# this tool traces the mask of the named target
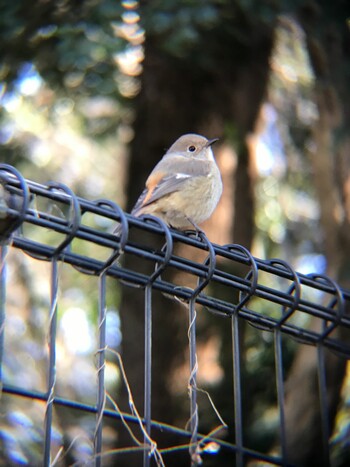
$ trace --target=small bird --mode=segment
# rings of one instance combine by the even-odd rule
[[[202,230],[197,226],[210,217],[217,205],[222,193],[222,181],[220,172],[214,158],[211,146],[218,138],[209,140],[202,136],[195,134],[185,134],[177,139],[154,168],[147,179],[145,188],[139,198],[131,212],[131,214],[137,217],[147,214],[155,216],[163,220],[167,225],[181,230],[194,227],[198,231]],[[118,226],[115,232],[118,233]]]

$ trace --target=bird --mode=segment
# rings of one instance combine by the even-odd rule
[[[201,135],[189,133],[181,136],[172,144],[163,157],[156,165],[146,180],[145,187],[132,210],[131,215],[138,217],[145,215],[152,215],[161,219],[169,226],[179,230],[195,229],[196,231],[201,232],[199,225],[209,218],[215,209],[221,197],[223,186],[220,172],[215,160],[211,146],[219,138],[209,139]],[[120,233],[120,225],[115,229],[115,233]]]

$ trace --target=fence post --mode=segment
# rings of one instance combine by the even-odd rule
[[[4,341],[5,323],[6,309],[5,311],[6,295],[6,258],[8,250],[7,246],[1,243],[0,244],[0,383],[2,387],[2,368],[4,349]]]

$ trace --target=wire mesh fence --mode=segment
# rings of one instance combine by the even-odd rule
[[[329,415],[325,353],[331,351],[337,359],[344,361],[350,357],[350,345],[348,340],[350,292],[339,287],[336,282],[321,274],[302,275],[296,272],[284,261],[275,259],[269,261],[257,259],[245,248],[235,244],[223,246],[212,244],[202,232],[179,232],[168,228],[161,220],[149,217],[137,219],[126,214],[114,203],[108,200],[89,201],[78,197],[65,185],[54,183],[43,185],[28,181],[13,167],[3,164],[0,168],[1,193],[0,202],[1,265],[0,288],[0,338],[3,417],[2,428],[2,458],[10,464],[45,465],[116,465],[126,465],[116,455],[140,453],[135,465],[175,465],[171,459],[176,451],[185,451],[188,465],[220,465],[219,456],[224,452],[231,465],[253,465],[258,462],[273,465],[291,465],[285,405],[286,381],[286,348],[290,341],[314,349],[317,372],[317,397],[321,423],[322,458],[329,462],[331,427]],[[173,426],[152,418],[152,378],[154,374],[152,348],[154,297],[157,292],[177,302],[188,312],[188,382],[185,388],[189,397],[187,426]],[[278,441],[273,449],[267,450],[246,442],[243,403],[245,388],[242,366],[244,341],[240,329],[241,323],[248,323],[269,342],[273,352],[276,401],[275,423]],[[216,401],[198,385],[198,339],[197,324],[199,310],[225,323],[232,338],[226,353],[230,357],[232,372],[232,408],[227,421],[216,407]],[[128,374],[123,365],[124,354],[120,355],[120,323],[114,300],[119,300],[116,284],[122,289],[135,287],[143,296],[143,301],[144,341],[134,343],[144,348],[143,381],[143,406],[136,406]],[[210,432],[201,433],[201,405],[203,392],[218,423]],[[195,277],[195,285],[181,285],[166,273],[169,269]],[[177,245],[188,246],[201,255],[202,260],[194,260],[174,250]],[[132,444],[125,446],[115,443],[115,435],[122,426],[127,432]],[[73,360],[62,345],[62,334],[74,333],[69,345],[75,345]],[[171,433],[173,445],[161,448],[156,441],[158,433]],[[120,410],[118,398],[123,386],[130,412]],[[61,312],[69,300],[79,306],[71,306],[71,321],[63,327],[67,315]],[[81,310],[90,307],[95,309],[89,324]],[[148,234],[158,239],[157,248],[143,239]],[[111,233],[116,221],[122,225],[120,237]],[[118,374],[118,384],[111,385],[111,369]],[[81,336],[88,335],[92,328],[94,336],[84,341]],[[221,287],[230,292],[221,295],[216,292]],[[138,261],[147,263],[148,271],[138,265]],[[128,257],[137,258],[136,262],[123,261]],[[73,285],[82,279],[82,288]]]

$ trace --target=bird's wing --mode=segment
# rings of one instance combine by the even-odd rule
[[[131,213],[132,214],[137,216],[142,208],[154,202],[164,196],[169,194],[180,190],[184,184],[188,179],[193,177],[192,175],[184,173],[177,173],[173,175],[166,175],[158,172],[157,175],[152,176],[152,173],[147,182],[146,187],[140,196],[133,209]]]

